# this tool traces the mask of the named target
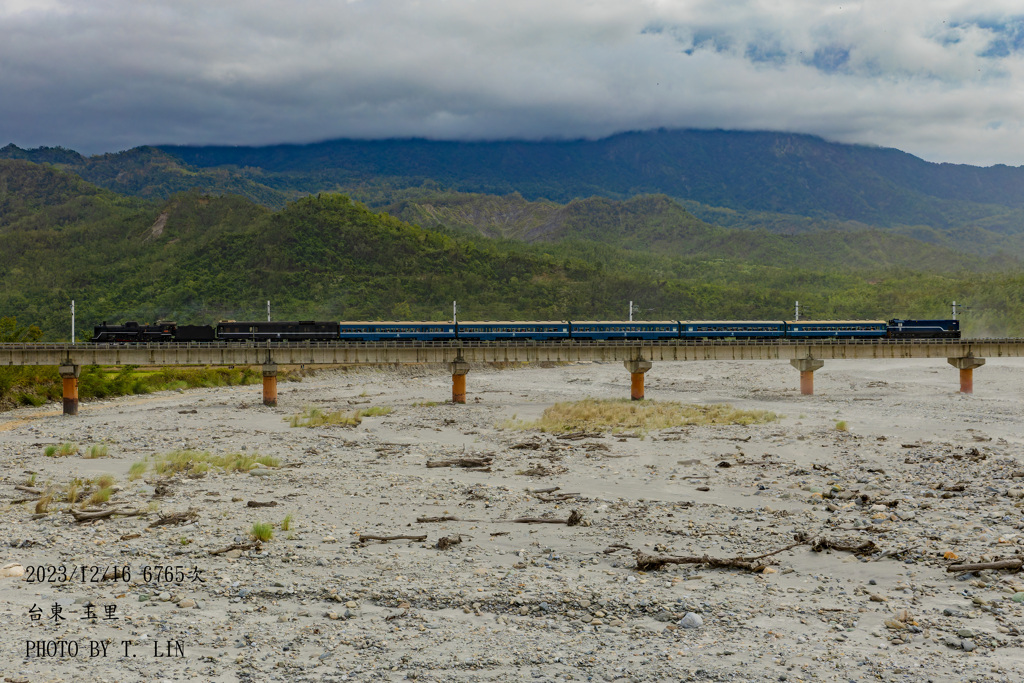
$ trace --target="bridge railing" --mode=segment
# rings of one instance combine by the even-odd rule
[[[647,340],[625,339],[597,340],[570,339],[560,340],[541,340],[511,339],[487,341],[448,340],[444,341],[392,340],[366,342],[342,341],[275,342],[271,341],[241,342],[157,342],[135,343],[40,343],[0,344],[3,349],[48,351],[61,350],[74,351],[131,349],[136,350],[227,349],[392,348],[483,348],[499,346],[516,347],[558,346],[575,345],[593,347],[628,347],[645,346],[652,347],[761,346],[838,345],[950,345],[1008,343],[1022,343],[1023,339],[1007,338],[946,339],[891,339],[887,338],[849,339],[824,337],[801,339],[667,339]]]

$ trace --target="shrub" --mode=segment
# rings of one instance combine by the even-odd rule
[[[262,542],[265,542],[271,540],[273,533],[273,525],[269,523],[253,523],[250,533],[253,538]]]
[[[603,400],[588,398],[581,401],[557,403],[545,410],[539,420],[532,422],[506,422],[505,427],[520,429],[537,429],[548,432],[599,431],[619,432],[627,429],[643,431],[690,425],[718,425],[722,424],[745,425],[766,423],[778,420],[778,415],[767,411],[738,410],[727,404],[697,405],[686,405],[674,402],[615,400]]]

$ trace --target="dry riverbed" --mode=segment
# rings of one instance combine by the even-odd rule
[[[1024,553],[1024,360],[992,359],[975,373],[975,395],[959,395],[957,372],[942,361],[831,362],[815,374],[816,397],[800,396],[797,372],[785,363],[656,363],[647,376],[647,398],[776,412],[780,420],[752,426],[689,426],[642,434],[574,434],[570,438],[508,428],[509,422],[535,419],[556,401],[629,396],[629,375],[619,363],[502,370],[475,366],[467,378],[468,405],[449,405],[450,380],[442,367],[327,372],[280,386],[279,407],[262,407],[259,386],[204,389],[87,403],[74,419],[36,408],[0,413],[0,566],[11,565],[0,580],[0,665],[5,681],[489,681],[493,680],[1014,681],[1024,680],[1024,574],[1018,568],[948,572],[950,565],[1020,559]],[[212,467],[158,475],[151,459],[178,449],[272,457],[277,461],[228,472]],[[69,483],[79,478],[84,499],[103,473],[116,478],[111,499],[90,509],[142,513],[78,521],[63,500]],[[328,411],[389,407],[390,414],[367,417],[357,426],[290,427],[288,419],[310,405]],[[250,536],[254,523],[272,524],[273,538],[257,545]],[[637,553],[678,562],[638,571]],[[79,446],[76,455],[46,457],[44,450],[68,442]],[[36,513],[37,501],[49,487],[55,495],[45,512]],[[149,457],[147,472],[132,480],[131,467]],[[86,458],[92,446],[106,446],[107,457]]]

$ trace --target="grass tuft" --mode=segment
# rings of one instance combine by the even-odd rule
[[[844,432],[848,431],[848,426],[846,420],[836,421],[835,428],[837,431]]]
[[[686,405],[675,402],[608,400],[588,398],[580,401],[557,403],[544,411],[540,419],[535,421],[508,421],[503,427],[517,429],[537,429],[544,432],[605,431],[618,432],[629,430],[649,431],[689,425],[746,425],[767,423],[780,419],[777,414],[767,411],[754,411],[737,409],[727,404],[697,405]]]
[[[108,486],[104,486],[91,494],[87,501],[86,501],[88,505],[96,505],[108,502],[113,494],[112,488]]]
[[[105,445],[94,445],[89,448],[87,453],[84,457],[91,459],[109,457],[108,447]]]
[[[59,446],[55,445],[47,446],[44,450],[44,455],[48,457],[64,457],[76,454],[79,452],[79,448],[77,444],[70,442],[65,442]]]
[[[315,407],[306,407],[302,413],[293,415],[286,419],[291,427],[305,427],[312,428],[327,425],[333,425],[353,427],[359,425],[364,417],[373,417],[387,415],[392,412],[392,408],[385,406],[374,406],[349,413],[339,411],[327,412]]]
[[[149,463],[146,461],[138,461],[140,462],[133,463],[129,469],[128,474],[128,479],[132,482],[141,478],[149,467]]]
[[[269,523],[254,523],[250,531],[251,536],[255,539],[264,542],[271,540],[273,536],[273,525]]]
[[[287,514],[280,524],[281,531],[291,531],[294,521],[292,514]]]
[[[246,472],[259,465],[275,468],[280,466],[279,459],[269,455],[247,454],[236,453],[223,455],[214,455],[208,452],[192,450],[178,450],[153,457],[149,463],[142,461],[135,463],[129,471],[129,478],[137,471],[137,478],[142,476],[148,466],[152,466],[154,473],[161,476],[171,476],[177,474],[197,474],[217,469],[227,472]]]

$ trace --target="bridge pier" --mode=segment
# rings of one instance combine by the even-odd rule
[[[274,363],[265,363],[262,368],[263,380],[263,401],[264,405],[273,407],[277,405],[277,365]]]
[[[803,359],[794,359],[790,360],[791,365],[800,371],[800,390],[802,395],[813,395],[814,391],[814,386],[813,373],[825,365],[823,360],[808,358]]]
[[[79,402],[78,387],[78,379],[80,375],[80,366],[67,364],[59,366],[59,373],[63,382],[63,415],[77,415]]]
[[[637,360],[630,360],[624,361],[624,365],[631,375],[631,400],[643,400],[645,391],[645,373],[652,368],[652,362],[646,360],[641,359]]]
[[[960,393],[969,394],[973,394],[973,370],[985,364],[985,359],[970,356],[958,358],[948,358],[947,362],[960,371]]]
[[[469,364],[460,355],[448,364],[452,377],[452,403],[466,404],[466,377],[470,368]]]

